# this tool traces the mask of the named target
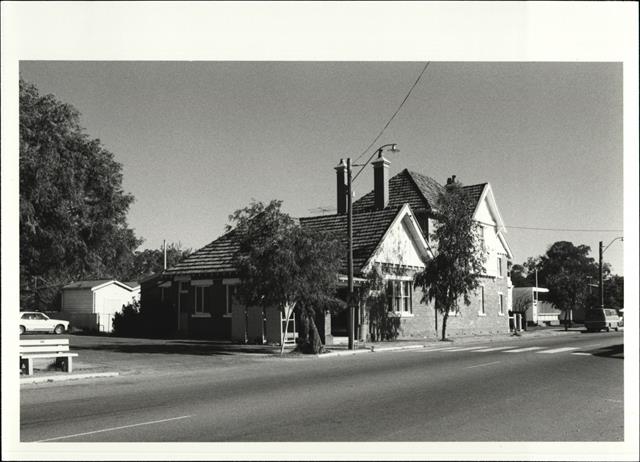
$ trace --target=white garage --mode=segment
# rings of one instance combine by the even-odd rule
[[[112,331],[114,314],[122,310],[123,306],[139,299],[140,289],[138,284],[129,282],[125,283],[114,280],[88,280],[71,283],[63,287],[62,293],[61,316],[71,322],[72,327],[108,333]]]

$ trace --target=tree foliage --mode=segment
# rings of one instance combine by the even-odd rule
[[[227,229],[236,233],[240,245],[236,260],[241,282],[237,294],[246,306],[277,306],[287,321],[296,307],[308,321],[313,334],[311,350],[315,352],[322,346],[315,322],[316,315],[342,302],[335,297],[337,278],[343,252],[339,241],[326,233],[312,232],[302,227],[292,218],[281,210],[281,201],[273,200],[267,205],[255,201],[246,207],[238,210],[229,217],[231,224]],[[284,331],[281,344],[284,349]]]
[[[583,245],[576,246],[572,243],[567,241],[558,241],[551,245],[545,254],[539,258],[537,265],[539,284],[549,289],[548,299],[559,309],[565,312],[565,320],[571,311],[588,306],[595,302],[594,295],[589,295],[589,281],[598,282],[599,267],[597,263],[589,254],[591,250],[589,246]],[[608,276],[610,272],[609,266],[605,265],[603,272]]]
[[[392,295],[390,284],[386,283],[382,275],[381,268],[376,265],[372,269],[366,276],[366,282],[359,288],[360,302],[366,305],[369,313],[370,333],[372,341],[390,340],[394,340],[399,336],[400,321],[400,317],[389,315],[389,306]]]
[[[133,280],[138,281],[147,276],[163,271],[164,267],[164,252],[161,247],[160,249],[148,249],[140,250],[135,252],[131,268],[126,276],[125,280]],[[167,268],[172,267],[187,257],[192,253],[192,249],[183,249],[181,243],[169,243],[166,248],[167,262]]]
[[[478,232],[478,224],[473,220],[472,213],[475,203],[464,191],[460,183],[452,180],[438,197],[436,217],[438,223],[430,237],[435,244],[437,250],[433,259],[427,261],[424,270],[416,276],[416,284],[422,288],[424,302],[434,301],[435,310],[443,314],[442,325],[442,340],[446,339],[446,323],[450,312],[458,313],[460,301],[470,305],[470,293],[478,287],[485,259],[485,253],[480,242]]]
[[[19,166],[20,170],[20,266],[23,301],[30,302],[30,287],[37,276],[42,280],[41,284],[51,287],[76,279],[120,277],[129,270],[133,257],[133,251],[141,242],[127,225],[126,216],[134,197],[122,190],[122,167],[97,139],[90,138],[80,126],[80,114],[74,107],[58,100],[52,95],[40,95],[36,87],[21,79],[19,84],[20,128]]]

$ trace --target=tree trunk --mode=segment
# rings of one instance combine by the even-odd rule
[[[446,310],[443,315],[442,322],[442,336],[441,340],[443,341],[446,340],[446,327],[449,314],[449,310]]]
[[[437,307],[434,306],[435,322],[435,330],[436,338],[437,340],[438,330],[438,311]]]
[[[309,314],[307,310],[303,308],[301,311],[302,333],[301,344],[309,343],[310,327],[310,318]]]
[[[309,319],[309,323],[311,330],[311,343],[310,341],[311,352],[314,354],[319,354],[322,350],[323,346],[319,332],[316,325],[314,317],[310,315]]]
[[[287,304],[284,306],[285,320],[285,327],[281,334],[281,345],[280,356],[284,353],[286,334],[287,335],[288,328],[290,317],[295,307],[295,303],[291,304],[291,305]]]

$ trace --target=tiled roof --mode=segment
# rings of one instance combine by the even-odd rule
[[[463,191],[467,192],[473,200],[474,205],[477,204],[487,183],[482,183],[480,184],[470,185],[462,187]]]
[[[372,254],[399,211],[399,208],[388,207],[383,210],[358,213],[353,215],[353,251],[354,273],[358,273]],[[346,249],[348,241],[347,228],[347,215],[328,215],[300,218],[300,222],[303,227],[314,230],[330,232],[340,239]],[[348,273],[346,257],[344,258],[342,272]]]
[[[399,207],[408,202],[413,210],[430,209],[434,207],[437,201],[438,194],[442,190],[442,186],[429,177],[405,169],[401,172],[389,179],[389,200],[388,207],[393,208]],[[354,213],[359,213],[365,211],[370,211],[374,209],[374,192],[373,190],[354,202],[353,207]]]
[[[110,279],[105,279],[103,280],[89,280],[79,281],[63,286],[63,289],[82,289],[91,288],[113,281]]]
[[[181,262],[165,271],[164,275],[184,275],[202,273],[230,273],[236,271],[233,262],[235,255],[239,248],[239,244],[235,238],[235,232],[231,231],[192,254]],[[398,209],[386,208],[385,210],[353,214],[353,241],[354,271],[357,273],[370,257],[397,214]],[[328,215],[326,216],[304,217],[299,219],[301,226],[312,230],[325,231],[332,233],[341,240],[346,248],[347,244],[347,215]],[[345,255],[342,271],[347,273],[347,263]]]
[[[396,208],[408,202],[413,210],[431,210],[436,206],[439,195],[445,188],[432,178],[421,174],[404,169],[401,172],[389,179],[389,200],[388,207],[392,208]],[[353,207],[354,213],[374,210],[374,191],[371,191],[353,203]],[[473,201],[475,207],[487,183],[463,186],[463,190],[469,193]]]
[[[239,244],[235,238],[235,231],[230,231],[192,254],[174,266],[166,270],[164,274],[172,275],[179,274],[216,273],[232,272],[236,269],[233,264],[233,258],[239,248]]]

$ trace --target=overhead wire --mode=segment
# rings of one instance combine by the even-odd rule
[[[399,106],[385,125],[382,129],[365,150],[356,158],[354,162],[356,162],[365,155],[378,140],[382,135],[399,112],[411,94],[413,90],[417,85],[430,63],[431,62],[427,62],[422,70],[402,101]]]
[[[544,228],[534,227],[512,226],[505,226],[506,228],[511,229],[539,230],[540,231],[555,231],[578,232],[618,232],[622,234],[623,230],[617,229],[581,229],[559,228]]]

